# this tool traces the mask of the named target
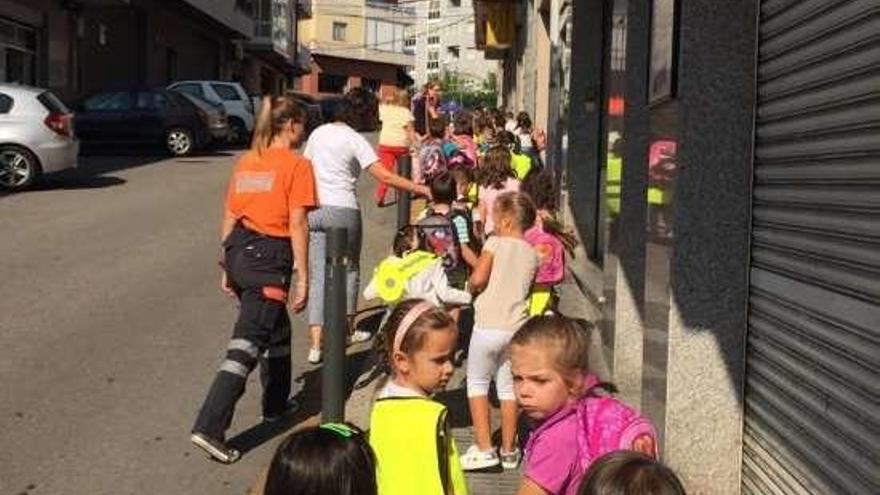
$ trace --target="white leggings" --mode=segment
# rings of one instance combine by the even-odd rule
[[[467,397],[488,396],[491,379],[494,374],[497,393],[499,400],[511,401],[515,400],[508,350],[509,343],[514,333],[510,331],[478,328],[474,327],[469,346],[467,366]]]

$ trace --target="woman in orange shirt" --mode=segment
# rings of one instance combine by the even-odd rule
[[[221,286],[222,292],[240,299],[240,311],[226,354],[194,425],[191,438],[193,443],[221,462],[233,463],[241,454],[225,444],[225,432],[230,426],[236,403],[244,391],[247,378],[259,360],[263,379],[263,416],[265,421],[278,420],[293,410],[294,405],[289,399],[291,379],[290,347],[291,327],[286,305],[297,313],[305,307],[308,291],[308,232],[307,211],[316,205],[314,176],[309,160],[291,151],[302,137],[306,114],[299,104],[286,97],[265,98],[262,103],[250,151],[241,157],[235,167],[229,184],[222,227],[223,267]]]

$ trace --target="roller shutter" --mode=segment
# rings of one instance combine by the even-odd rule
[[[878,455],[880,448],[880,185],[880,3],[876,0],[852,1],[812,0],[762,0],[759,24],[757,107],[753,202],[753,222],[748,342],[747,346],[743,470],[743,494],[880,494]]]

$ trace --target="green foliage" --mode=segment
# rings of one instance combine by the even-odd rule
[[[443,88],[443,99],[447,101],[454,100],[458,102],[466,108],[473,109],[480,107],[493,107],[497,106],[497,76],[493,73],[489,73],[485,79],[478,84],[479,88],[468,79],[455,71],[444,71],[439,77],[435,77],[431,80],[440,82]]]

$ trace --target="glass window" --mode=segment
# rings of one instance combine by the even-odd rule
[[[37,98],[41,103],[49,112],[66,114],[70,112],[64,103],[53,93],[49,91],[40,94]]]
[[[6,114],[10,112],[14,104],[14,100],[9,96],[5,94],[0,94],[0,114]]]
[[[215,83],[210,85],[212,88],[222,100],[227,101],[240,101],[241,97],[238,92],[233,86],[226,84],[219,84]]]
[[[441,16],[440,7],[441,9],[440,0],[431,0],[429,3],[428,19],[439,19]]]
[[[430,45],[436,45],[440,43],[440,37],[436,35],[432,35],[434,36],[429,36],[427,39],[427,44]]]
[[[332,39],[335,41],[345,41],[346,37],[346,32],[347,24],[340,22],[333,22],[332,29]]]
[[[114,92],[112,93],[104,93],[93,96],[85,101],[83,107],[87,111],[122,111],[129,110],[133,107],[132,95],[128,92]]]
[[[198,83],[184,83],[178,84],[172,87],[175,91],[179,91],[195,95],[204,98],[205,94],[202,85]]]
[[[150,109],[152,110],[169,108],[174,106],[168,97],[164,94],[160,92],[140,92],[138,94],[137,109]]]
[[[344,75],[338,75],[323,73],[319,74],[319,92],[328,93],[335,93],[339,94],[343,93],[348,81],[348,77]]]

